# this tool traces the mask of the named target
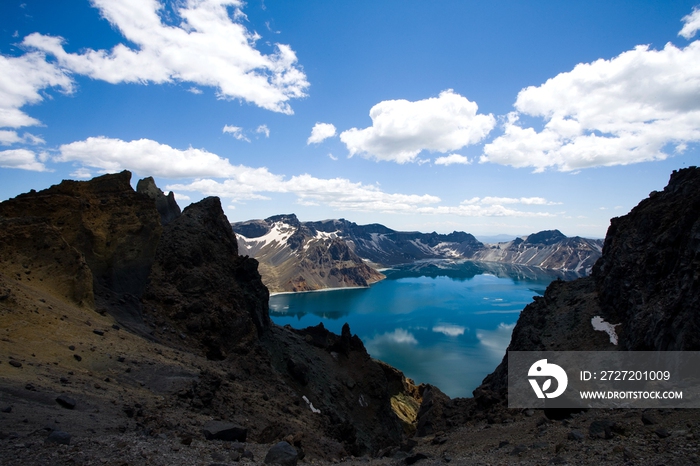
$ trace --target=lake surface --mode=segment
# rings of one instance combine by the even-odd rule
[[[472,392],[501,361],[520,312],[536,295],[542,295],[548,283],[557,278],[570,279],[574,277],[534,268],[467,262],[433,261],[413,264],[383,271],[387,278],[368,288],[274,295],[270,299],[270,314],[273,321],[281,325],[289,324],[296,329],[314,326],[321,322],[330,330],[339,334],[344,323],[348,322],[352,332],[361,338],[371,356],[380,359],[401,370],[416,382],[434,384],[451,397],[472,397]]]

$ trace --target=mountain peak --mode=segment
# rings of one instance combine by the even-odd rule
[[[297,217],[293,212],[289,214],[284,214],[276,215],[266,218],[265,221],[269,223],[282,222],[286,223],[292,226],[299,227],[301,224]]]
[[[565,235],[558,230],[546,230],[531,234],[526,238],[525,243],[530,244],[536,244],[549,245],[557,242],[567,238]]]

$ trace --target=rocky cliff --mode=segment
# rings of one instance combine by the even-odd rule
[[[595,265],[591,276],[569,282],[555,281],[547,289],[545,293],[522,311],[513,332],[508,350],[528,351],[533,350],[633,350],[700,350],[700,344],[700,255],[700,169],[693,167],[673,172],[663,192],[653,192],[627,215],[612,219],[605,239],[602,256]],[[506,403],[507,363],[505,359],[475,392],[476,399],[484,404]],[[618,344],[614,345],[606,333],[594,329],[590,320],[596,316],[616,325]]]
[[[301,456],[330,459],[376,452],[381,448],[400,444],[403,433],[415,418],[420,395],[401,373],[371,359],[360,340],[346,326],[340,336],[318,327],[301,331],[271,324],[267,308],[268,292],[261,280],[255,259],[238,254],[237,240],[217,198],[207,198],[180,211],[149,179],[140,181],[138,191],[132,190],[128,171],[83,182],[68,181],[0,203],[0,327],[4,332],[0,341],[0,371],[0,400],[18,413],[0,417],[0,442],[7,431],[34,436],[51,417],[77,437],[134,433],[183,439],[183,443],[217,436],[211,430],[224,426],[244,441],[266,443],[287,439]],[[354,258],[341,248],[333,249],[334,259],[351,262]],[[24,458],[17,463],[32,463]]]
[[[345,219],[314,222],[300,222],[295,215],[291,214],[231,224],[237,233],[240,251],[259,260],[263,280],[272,291],[294,291],[351,286],[367,286],[383,277],[375,269],[430,259],[467,260],[518,265],[558,271],[575,277],[589,274],[602,249],[602,241],[575,237],[567,237],[557,230],[540,232],[504,243],[483,244],[470,234],[459,231],[447,234],[394,231],[380,224],[358,225]]]
[[[113,175],[106,175],[86,182],[66,181],[42,191],[23,194],[0,204],[0,217],[15,224],[30,221],[46,230],[52,229],[56,234],[45,237],[56,239],[47,245],[49,249],[61,247],[62,241],[78,253],[89,269],[92,276],[91,290],[86,290],[85,304],[89,304],[91,300],[89,295],[93,293],[95,306],[98,311],[111,313],[121,324],[142,332],[146,331],[142,324],[140,297],[144,290],[162,231],[159,213],[154,208],[153,200],[134,191],[129,184],[131,175],[128,171]],[[27,225],[22,233],[16,231],[14,237],[21,234],[27,238],[36,238],[34,227]],[[24,248],[13,253],[40,256],[41,250]],[[67,276],[66,272],[57,276]]]

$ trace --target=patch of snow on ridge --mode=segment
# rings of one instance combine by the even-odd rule
[[[591,323],[595,331],[601,331],[606,332],[609,336],[611,344],[618,345],[618,337],[615,331],[615,327],[622,324],[611,324],[605,321],[599,316],[595,316],[591,319]]]
[[[332,232],[330,233],[319,231],[317,231],[315,237],[317,239],[334,239],[338,237],[338,235],[339,231]]]
[[[266,244],[270,244],[274,242],[285,243],[290,236],[295,232],[294,228],[287,224],[282,222],[275,222],[269,232],[262,236],[257,238],[248,239],[247,241],[251,242]]]

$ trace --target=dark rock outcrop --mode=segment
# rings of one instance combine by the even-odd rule
[[[256,340],[270,324],[267,305],[269,295],[258,274],[256,260],[238,255],[236,238],[223,212],[218,198],[210,197],[187,207],[181,215],[164,227],[163,237],[159,243],[144,300],[148,313],[157,320],[162,318],[179,330],[193,336],[205,346],[208,357],[212,359],[224,359],[228,351],[239,349]]]
[[[537,298],[522,311],[513,332],[508,350],[519,351],[546,350],[572,351],[581,350],[600,351],[633,350],[661,351],[670,350],[699,350],[700,346],[700,269],[700,169],[692,167],[673,172],[667,187],[661,192],[653,192],[626,216],[612,219],[605,241],[602,256],[595,265],[591,276],[569,282],[555,281],[550,284],[543,297]],[[476,402],[482,407],[505,404],[507,395],[507,357],[474,392]],[[596,316],[614,325],[619,339],[618,345],[613,344],[606,333],[594,330],[590,320]]]
[[[358,335],[352,335],[346,323],[340,336],[334,334],[320,325],[298,330],[287,327],[282,328],[273,326],[261,343],[268,350],[271,365],[277,372],[284,374],[288,384],[307,397],[308,410],[317,409],[316,415],[325,419],[327,435],[341,442],[348,453],[356,455],[372,452],[389,445],[397,445],[401,440],[404,427],[392,409],[392,398],[403,395],[411,398],[413,386],[398,370],[395,375],[383,368],[384,364],[371,359]]]
[[[137,183],[137,192],[144,194],[154,200],[156,204],[156,208],[160,215],[162,225],[166,225],[181,215],[181,210],[176,201],[172,191],[166,196],[156,185],[154,180],[152,177],[148,177],[141,180]]]
[[[600,304],[614,322],[621,322],[620,350],[700,350],[700,275],[700,169],[692,167],[673,172],[666,188],[660,192],[653,192],[626,216],[612,219],[606,238],[602,257],[595,266],[593,274],[599,291]]]

